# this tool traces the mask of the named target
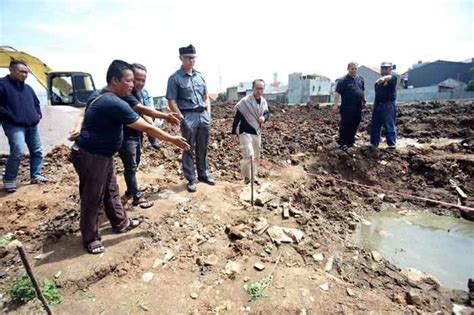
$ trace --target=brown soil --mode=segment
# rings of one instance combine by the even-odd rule
[[[271,104],[271,119],[264,129],[261,174],[272,200],[261,206],[252,207],[240,197],[244,186],[238,170],[239,147],[229,134],[232,117],[232,103],[214,106],[212,136],[210,146],[210,165],[219,184],[213,187],[200,183],[196,194],[186,193],[181,173],[179,152],[165,144],[160,151],[145,150],[138,181],[155,204],[151,209],[143,210],[126,205],[131,216],[144,215],[147,223],[130,234],[113,235],[105,216],[101,216],[106,253],[101,256],[90,256],[82,249],[78,232],[79,206],[77,177],[68,159],[68,147],[59,147],[46,157],[45,174],[53,181],[43,185],[28,185],[28,160],[22,163],[20,178],[24,184],[14,195],[0,194],[0,234],[13,233],[13,237],[22,241],[40,278],[51,277],[62,271],[57,281],[63,297],[61,303],[52,309],[59,314],[82,314],[167,313],[230,313],[294,314],[374,311],[395,313],[434,312],[451,313],[452,303],[468,305],[474,301],[467,291],[444,289],[431,280],[416,282],[401,274],[399,268],[384,259],[374,259],[372,252],[351,243],[353,228],[365,215],[388,206],[417,210],[425,209],[441,215],[470,216],[455,207],[448,207],[427,201],[417,201],[388,194],[381,199],[378,192],[339,182],[337,178],[456,204],[459,200],[449,181],[454,179],[468,196],[474,196],[474,101],[406,104],[398,108],[399,137],[419,139],[420,147],[400,147],[395,153],[382,149],[374,152],[364,145],[350,150],[353,156],[340,152],[335,144],[338,117],[331,114],[329,108],[314,109],[308,113],[305,107],[294,107]],[[300,243],[269,247],[270,239],[267,233],[255,233],[252,229],[259,218],[265,218],[268,223],[302,230],[305,236]],[[19,257],[14,251],[0,249],[0,271],[7,273],[0,281],[4,295],[15,275],[23,270]],[[251,303],[243,287],[246,280],[257,281],[269,275],[274,267],[274,279],[263,298]],[[20,307],[6,303],[4,312],[27,313],[42,309],[36,301]],[[371,108],[365,110],[358,143],[367,144]],[[240,264],[240,272],[230,276],[223,271],[230,260]],[[433,146],[430,141],[437,138],[459,139],[457,143]],[[53,250],[53,255],[37,262],[32,256]],[[117,159],[120,187],[124,190],[121,161]],[[154,278],[146,284],[141,278],[145,272],[154,272]],[[282,218],[283,207],[289,207],[293,215],[287,219]],[[267,266],[262,272],[252,268],[257,261]],[[217,263],[205,264],[211,254],[217,257]],[[470,197],[463,204],[473,208],[474,200]],[[314,254],[322,254],[324,261],[315,261]],[[163,261],[170,251],[173,255],[170,261]],[[330,286],[327,292],[319,287],[326,283]],[[330,260],[333,266],[324,270]]]

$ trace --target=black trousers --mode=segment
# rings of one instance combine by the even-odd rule
[[[127,215],[122,206],[116,176],[113,157],[108,157],[90,153],[81,149],[72,149],[72,159],[74,167],[79,177],[79,186],[81,202],[81,211],[80,228],[84,244],[86,245],[95,240],[100,240],[99,225],[99,208],[102,203],[105,209],[105,213],[111,224],[114,231],[116,232],[127,226],[129,222]]]
[[[341,117],[339,128],[339,142],[338,140],[339,147],[345,145],[349,147],[354,145],[355,140],[355,136],[357,132],[361,120],[362,114],[362,110],[360,106],[356,108],[348,107],[350,108],[341,107],[340,113]]]

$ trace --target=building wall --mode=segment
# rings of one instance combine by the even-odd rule
[[[227,88],[227,101],[237,101],[238,99],[237,87],[231,87]]]
[[[331,91],[331,81],[327,79],[323,78],[319,78],[311,79],[308,78],[304,79],[301,73],[294,73],[289,75],[288,96],[288,100],[289,104],[297,104],[306,103],[312,96],[323,95],[330,95]]]
[[[366,95],[366,100],[370,102],[374,100],[374,97],[375,93],[374,88],[376,80],[380,77],[380,74],[371,69],[364,66],[360,66],[358,70],[358,74],[364,78],[365,87]]]
[[[421,90],[417,89],[410,89],[400,90],[397,93],[397,102],[400,103],[405,102],[422,101],[448,99],[474,99],[474,92],[461,91],[443,92],[430,92]],[[434,87],[438,88],[437,86]]]
[[[411,70],[408,73],[408,86],[412,86],[415,88],[435,85],[449,78],[452,78],[460,81],[466,83],[471,79],[471,75],[469,71],[471,67],[474,67],[474,63],[454,62],[439,60]]]
[[[303,89],[302,82],[302,73],[291,73],[293,74],[289,74],[288,87],[288,103],[291,104],[298,104],[302,102],[301,98],[302,98]]]

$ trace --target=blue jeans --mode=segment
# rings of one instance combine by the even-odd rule
[[[28,147],[30,158],[30,174],[31,180],[42,175],[41,171],[43,159],[41,145],[40,135],[38,126],[30,127],[25,127],[2,122],[3,129],[8,139],[10,150],[9,156],[6,165],[4,181],[15,181],[17,176],[19,167],[22,159],[25,152],[25,148]]]
[[[388,146],[396,146],[396,102],[389,102],[387,103],[374,105],[373,110],[371,124],[371,134],[370,141],[372,145],[377,147],[380,142],[381,132],[382,126],[384,127]]]
[[[183,112],[184,118],[182,121],[181,126],[182,135],[187,141],[190,146],[189,150],[183,152],[182,160],[183,172],[186,179],[190,182],[196,182],[196,174],[193,154],[196,158],[197,174],[199,178],[206,178],[209,176],[208,163],[208,143],[210,134],[211,122],[210,114],[207,110],[202,112]]]
[[[134,198],[138,198],[139,196],[138,182],[136,176],[137,169],[140,162],[141,156],[141,140],[124,140],[121,148],[119,151],[119,155],[124,165],[124,176],[127,187],[127,193]]]

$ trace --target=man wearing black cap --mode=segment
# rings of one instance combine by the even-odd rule
[[[216,184],[209,172],[208,161],[208,146],[211,124],[211,110],[206,83],[202,74],[194,69],[196,57],[196,51],[193,45],[179,48],[180,58],[182,65],[180,69],[169,77],[166,95],[171,110],[179,114],[181,118],[181,131],[190,146],[190,150],[184,151],[182,158],[182,164],[184,175],[188,182],[187,186],[188,192],[195,192],[197,188],[196,174],[193,155],[195,152],[197,173],[197,179],[210,185]]]
[[[375,82],[375,96],[371,124],[371,130],[370,143],[373,148],[377,148],[380,142],[382,124],[384,126],[385,130],[387,144],[389,149],[396,149],[396,94],[397,76],[392,73],[393,65],[389,62],[383,62],[381,65],[381,77]]]

